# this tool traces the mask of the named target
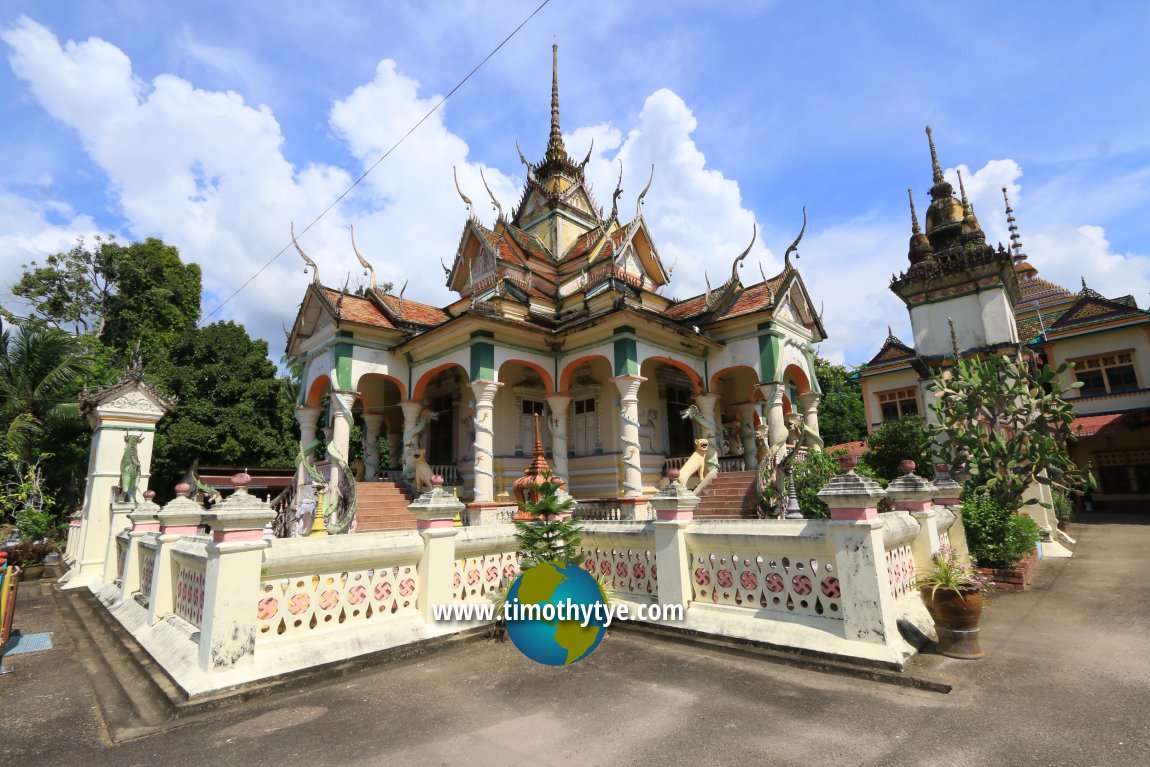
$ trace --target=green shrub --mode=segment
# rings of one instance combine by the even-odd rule
[[[866,438],[867,449],[860,461],[860,466],[866,464],[881,478],[891,481],[902,475],[900,465],[903,460],[908,459],[916,463],[915,473],[927,479],[934,479],[934,467],[932,457],[933,444],[926,422],[919,416],[908,415],[898,419],[886,421]]]
[[[1073,504],[1064,492],[1058,491],[1053,492],[1053,505],[1056,518],[1062,522],[1067,522],[1071,519],[1073,512]]]
[[[1035,546],[1040,534],[1039,527],[1033,519],[1003,507],[986,493],[976,491],[965,494],[962,501],[962,519],[971,556],[983,567],[1008,568],[1022,560]]]
[[[804,459],[793,464],[793,478],[795,482],[797,500],[804,516],[808,518],[828,518],[830,514],[827,505],[816,497],[819,492],[829,480],[838,474],[840,470],[836,460],[824,452],[809,450]]]

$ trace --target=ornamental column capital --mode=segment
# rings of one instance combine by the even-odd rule
[[[474,380],[469,383],[477,402],[477,406],[482,405],[491,405],[499,389],[504,383],[492,380]]]
[[[636,374],[625,374],[609,378],[611,382],[615,383],[619,390],[621,396],[625,401],[637,399],[638,391],[641,384],[648,379],[644,377]]]

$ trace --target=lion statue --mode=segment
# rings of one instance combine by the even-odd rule
[[[421,448],[417,448],[411,452],[414,463],[413,485],[417,494],[431,489],[431,478],[433,473],[431,468],[424,456],[424,450]]]
[[[695,439],[695,451],[683,464],[676,482],[686,488],[689,480],[693,475],[697,475],[698,481],[702,481],[706,472],[706,455],[709,448],[709,441],[705,439]]]

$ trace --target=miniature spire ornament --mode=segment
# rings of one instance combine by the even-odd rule
[[[557,74],[557,44],[553,44],[553,76],[551,106],[551,125],[548,145],[545,157],[548,162],[560,162],[567,159],[567,153],[563,141],[560,126],[559,94]]]
[[[938,160],[936,149],[933,139],[932,127],[928,124],[925,129],[928,139],[932,162],[932,167],[933,181],[936,186],[946,182]]]
[[[1014,214],[1009,200],[1007,187],[1002,187],[1002,191],[1004,199],[1010,240],[1011,240],[1010,251],[1015,262],[1019,262],[1026,259],[1022,250],[1023,246]]]

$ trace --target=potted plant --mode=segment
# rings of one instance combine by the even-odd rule
[[[50,541],[22,541],[14,546],[9,553],[9,562],[21,569],[21,580],[34,580],[42,577],[45,566],[43,562],[44,557],[56,550],[56,544]]]
[[[961,558],[951,548],[943,546],[932,558],[932,568],[916,578],[916,585],[936,627],[938,636],[937,650],[941,655],[963,659],[979,659],[985,655],[979,644],[979,625],[984,599],[995,583],[978,571],[974,560]]]

